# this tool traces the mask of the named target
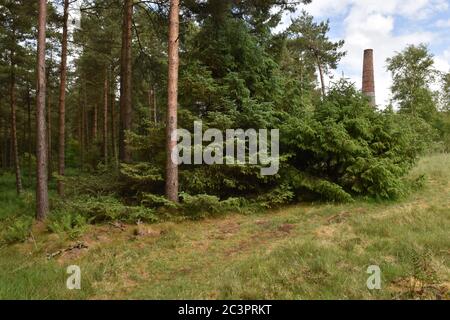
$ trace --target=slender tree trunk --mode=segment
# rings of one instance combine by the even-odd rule
[[[85,130],[84,134],[85,142],[85,147],[86,155],[89,151],[89,149],[91,145],[92,135],[92,128],[90,118],[89,116],[90,114],[88,109],[87,90],[85,86],[84,99],[84,126]]]
[[[320,75],[321,85],[322,94],[323,98],[325,97],[326,93],[325,83],[324,78],[324,74],[322,65],[318,56],[316,56],[316,59],[319,72]]]
[[[11,169],[11,145],[10,141],[11,135],[10,121],[7,120],[10,119],[10,114],[7,112],[5,112],[4,123],[4,168],[7,170]]]
[[[81,167],[82,171],[84,170],[85,162],[85,152],[87,148],[87,132],[88,134],[86,119],[86,111],[87,97],[87,93],[86,80],[84,80],[83,85],[84,83],[83,92],[83,101],[81,109],[82,134],[82,138],[81,159]]]
[[[156,92],[156,88],[154,85],[153,90],[153,98],[154,114],[154,118],[155,126],[158,122],[157,109],[157,99]]]
[[[10,96],[11,118],[11,137],[12,149],[14,165],[16,180],[16,190],[19,195],[21,194],[23,190],[22,183],[20,165],[17,136],[16,108],[16,103],[15,86],[16,82],[15,65],[14,57],[15,53],[14,54],[14,50],[11,54],[11,63],[10,86]]]
[[[37,219],[41,221],[45,219],[49,211],[48,192],[48,175],[46,127],[45,109],[46,89],[45,55],[46,37],[46,25],[47,5],[46,0],[39,0],[38,36],[37,61],[37,100],[36,115],[37,165],[37,178],[36,197]]]
[[[10,159],[10,133],[9,122],[5,116],[4,125],[4,168],[8,170],[9,170],[11,166]]]
[[[14,164],[14,158],[13,141],[11,139],[11,134],[9,134],[9,138],[8,142],[9,144],[8,148],[9,152],[9,159],[8,157],[9,163],[9,168],[13,168]],[[11,131],[11,128],[10,129]]]
[[[126,132],[131,130],[132,116],[132,99],[131,95],[132,75],[132,58],[131,53],[132,31],[133,0],[125,0],[124,5],[123,27],[122,32],[121,66],[120,75],[120,79],[121,83],[120,88],[120,118],[119,141],[119,155],[120,161],[127,163],[131,162],[131,151],[126,140]]]
[[[169,29],[169,39],[168,54],[169,62],[168,66],[169,70],[168,75],[168,103],[166,129],[166,150],[167,154],[166,165],[166,195],[168,199],[174,202],[178,202],[179,199],[178,194],[178,165],[172,161],[172,153],[175,151],[177,142],[177,116],[178,94],[178,82],[179,60],[179,13],[180,11],[179,0],[170,0]]]
[[[1,143],[2,141],[1,150],[1,157],[2,167],[5,171],[8,167],[7,163],[8,161],[8,142],[7,144],[8,136],[8,128],[7,117],[2,115],[1,119],[0,117],[2,128],[2,138]]]
[[[52,178],[52,174],[53,170],[52,165],[52,116],[51,95],[51,87],[49,84],[47,87],[48,96],[47,97],[47,145],[48,149],[47,150],[48,154],[47,158],[48,158],[48,176],[49,182]],[[49,83],[47,80],[47,84]]]
[[[149,121],[152,117],[153,111],[153,91],[150,87],[148,90],[148,104],[149,110],[148,108],[149,114]]]
[[[98,108],[97,104],[94,104],[93,117],[92,134],[92,143],[95,144],[97,140],[98,124]]]
[[[114,163],[117,168],[118,164],[118,156],[117,152],[116,133],[116,113],[114,109],[115,109],[115,98],[113,95],[113,99],[111,101],[111,112],[110,110],[111,118],[111,138],[112,152],[112,156],[114,160]]]
[[[157,112],[156,93],[155,86],[151,86],[153,87],[149,89],[148,97],[149,101],[149,114],[151,118],[153,114],[153,119],[155,126],[157,123]]]
[[[84,169],[84,159],[85,143],[84,141],[85,139],[84,134],[85,136],[84,119],[84,102],[83,104],[82,99],[83,89],[82,84],[80,81],[79,94],[79,123],[80,131],[79,135],[80,151],[80,168],[82,172]]]
[[[50,78],[51,74],[50,73],[53,66],[53,49],[50,52],[50,57],[49,68],[47,69],[46,90],[47,98],[46,96],[47,102],[47,134],[48,160],[47,158],[48,166],[48,176],[49,182],[52,178],[53,168],[52,145],[53,147],[52,138],[52,99],[52,90]]]
[[[58,175],[62,177],[65,175],[65,114],[66,110],[65,105],[66,85],[67,73],[67,53],[68,31],[69,0],[64,0],[63,28],[60,73],[59,101],[59,124],[58,147]],[[64,183],[59,178],[57,185],[57,190],[59,195],[62,196],[64,195]]]
[[[23,143],[19,144],[19,154],[22,154],[25,158],[25,156],[27,152],[27,141],[28,136],[27,123],[25,120],[26,107],[23,111],[23,116],[24,120],[22,122],[22,142]],[[24,101],[26,101],[26,96],[23,96]],[[22,175],[24,174],[22,170]],[[24,180],[22,177],[22,181]]]
[[[104,97],[103,118],[103,152],[104,162],[105,166],[108,166],[108,73],[106,68],[105,70],[104,91]]]
[[[115,98],[116,100],[115,93],[115,87],[114,74],[114,70],[112,66],[111,69],[111,78],[110,85],[111,83],[110,92],[110,104],[111,126],[111,137],[112,155],[114,162],[115,168],[119,167],[118,166],[117,159],[117,154],[116,133],[116,129],[115,102]]]
[[[81,118],[82,120],[81,103],[79,97],[78,99],[78,107],[77,122],[78,120],[77,127],[77,133],[80,152],[80,168],[81,166],[81,161],[82,143],[82,123]]]
[[[27,94],[27,110],[28,138],[28,182],[31,187],[32,181],[31,182],[32,175],[31,177],[32,165],[32,159],[33,149],[32,145],[33,145],[32,139],[32,135],[31,112],[31,90],[29,86],[28,85]]]

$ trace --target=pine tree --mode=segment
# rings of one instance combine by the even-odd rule
[[[131,162],[131,151],[128,143],[126,139],[126,132],[131,130],[132,118],[132,69],[132,30],[133,8],[133,0],[125,0],[123,8],[122,42],[120,79],[120,119],[119,142],[119,155],[120,161],[127,163]]]
[[[302,15],[298,18],[292,21],[291,25],[288,29],[287,33],[290,40],[290,45],[296,50],[305,53],[306,57],[315,62],[318,70],[321,84],[322,94],[324,97],[326,94],[325,75],[330,71],[328,70],[336,69],[339,62],[346,53],[341,50],[344,44],[344,41],[332,42],[327,35],[330,30],[329,21],[322,22],[318,23],[314,22],[314,18],[310,15],[303,11]]]
[[[179,4],[179,0],[170,0],[169,26],[168,69],[169,67],[168,82],[168,100],[166,130],[166,151],[167,155],[166,166],[166,195],[168,199],[174,202],[178,202],[178,166],[172,159],[172,154],[175,150],[177,142],[176,129],[177,131],[178,87],[179,51],[179,15],[180,9]]]
[[[59,100],[59,121],[58,154],[58,173],[62,178],[65,173],[65,137],[66,125],[65,121],[66,115],[66,105],[65,101],[66,91],[67,69],[67,56],[68,34],[69,0],[64,0],[62,45],[61,54],[60,77]],[[64,183],[59,178],[57,188],[59,196],[64,196]]]
[[[46,38],[47,3],[45,0],[39,0],[38,34],[37,79],[37,104],[36,109],[37,135],[37,146],[36,150],[37,154],[37,180],[36,195],[37,219],[41,221],[45,219],[49,211],[48,192],[48,175],[46,125],[45,110],[46,88],[45,56]]]

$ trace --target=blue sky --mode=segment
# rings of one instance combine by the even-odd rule
[[[391,76],[386,70],[386,59],[402,49],[409,44],[425,43],[429,45],[430,50],[435,56],[436,68],[446,72],[450,71],[450,0],[314,0],[311,5],[299,6],[298,12],[304,9],[314,16],[318,20],[330,19],[331,29],[330,37],[336,39],[344,39],[346,43],[344,48],[347,52],[347,56],[341,62],[334,76],[339,76],[343,73],[360,87],[361,80],[363,49],[374,48],[377,101],[380,105],[388,104],[390,97]],[[290,21],[291,15],[287,15],[284,20],[286,25]]]

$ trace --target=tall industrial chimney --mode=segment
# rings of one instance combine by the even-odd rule
[[[376,106],[375,91],[374,68],[373,49],[368,49],[364,51],[363,73],[362,90],[363,94],[370,98],[370,101],[373,106]]]

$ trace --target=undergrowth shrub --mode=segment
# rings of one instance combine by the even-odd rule
[[[172,209],[177,209],[179,205],[167,199],[165,196],[152,194],[150,193],[142,193],[140,196],[140,204],[145,207],[152,208],[160,208],[162,207]]]
[[[119,178],[118,174],[117,175],[114,171],[110,172],[104,172],[100,174],[91,175],[83,174],[72,177],[64,177],[56,176],[57,179],[64,181],[65,187],[65,193],[67,197],[74,197],[82,195],[99,196],[105,196],[115,194],[122,188],[123,182]]]
[[[97,197],[87,196],[81,196],[71,200],[71,201],[64,203],[60,211],[73,212],[83,216],[91,223],[99,223],[111,221],[120,221],[134,223],[138,221],[147,222],[155,222],[159,220],[153,209],[147,208],[140,206],[129,206],[124,204],[118,199],[112,196],[101,196]]]
[[[304,173],[294,168],[290,168],[287,172],[287,177],[285,178],[291,187],[291,189],[296,196],[298,201],[310,201],[318,199],[323,201],[342,202],[353,202],[353,197],[340,186],[327,180],[315,177]]]
[[[180,205],[180,209],[183,215],[194,220],[204,218],[210,216],[215,216],[231,212],[239,212],[245,207],[242,203],[246,202],[239,198],[230,198],[226,200],[221,201],[218,197],[205,194],[192,196],[182,192],[181,197],[182,201]]]
[[[287,184],[283,184],[264,194],[260,196],[256,199],[256,203],[258,203],[261,207],[269,209],[278,207],[282,205],[290,203],[294,198],[295,194],[292,190],[291,186]]]
[[[120,175],[121,173],[121,180],[125,186],[121,188],[121,194],[129,196],[141,192],[153,192],[161,189],[164,184],[164,180],[162,174],[162,170],[149,163],[140,162],[142,163],[128,164],[121,164]]]
[[[91,221],[86,217],[81,214],[77,213],[60,211],[55,211],[57,212],[52,212],[47,221],[47,226],[48,230],[54,233],[61,234],[66,234],[73,239],[77,238],[83,234],[87,229],[88,225]]]
[[[2,223],[6,225],[6,227],[2,235],[2,238],[5,243],[10,244],[19,242],[23,242],[28,239],[31,233],[31,229],[33,221],[33,218],[29,216],[18,216],[16,217],[12,217]]]

